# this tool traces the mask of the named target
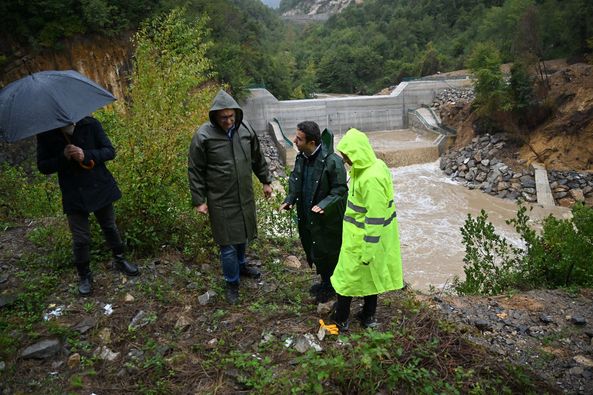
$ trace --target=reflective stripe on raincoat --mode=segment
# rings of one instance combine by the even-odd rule
[[[364,296],[378,294],[403,287],[402,265],[393,185],[391,172],[382,160],[377,159],[366,135],[355,129],[350,129],[338,144],[337,150],[347,155],[352,162],[350,173],[350,186],[343,226],[342,244],[338,263],[331,280],[333,286],[337,293],[343,296]]]

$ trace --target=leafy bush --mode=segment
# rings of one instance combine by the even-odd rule
[[[508,109],[508,100],[506,87],[500,67],[502,62],[500,53],[492,43],[479,43],[473,50],[470,56],[468,63],[472,73],[476,80],[474,85],[475,93],[475,100],[473,105],[476,107],[481,115],[491,115],[501,109]]]
[[[592,260],[593,254],[593,208],[578,204],[572,208],[572,220],[560,220],[550,216],[544,222],[542,246],[539,250],[542,256],[537,261],[540,265],[538,271],[549,286],[568,286],[573,285],[589,287],[593,285],[593,264]]]
[[[6,222],[18,219],[27,218],[37,218],[55,215],[60,212],[61,208],[60,194],[56,176],[46,176],[36,173],[29,176],[21,167],[11,167],[3,163],[0,167],[0,222]]]
[[[493,225],[487,221],[487,215],[483,210],[475,220],[469,215],[461,230],[466,251],[464,259],[464,272],[466,277],[464,281],[454,279],[454,289],[461,294],[472,294],[495,295],[516,288],[527,288],[573,286],[593,287],[593,266],[590,261],[593,254],[593,209],[582,205],[575,205],[572,210],[572,218],[563,221],[549,215],[543,222],[542,232],[538,233],[530,225],[530,219],[524,206],[520,206],[516,217],[506,222],[512,224],[519,235],[525,248],[514,247],[505,239],[496,233]]]
[[[514,285],[519,269],[522,265],[521,261],[523,257],[522,250],[512,245],[503,237],[495,233],[494,225],[487,221],[488,217],[485,211],[481,210],[480,215],[474,219],[469,214],[461,231],[465,248],[464,265],[465,281],[461,282],[456,278],[453,285],[459,294],[479,294],[494,295],[503,292]]]
[[[164,245],[183,246],[194,250],[210,238],[203,218],[198,217],[190,206],[187,178],[187,150],[196,127],[206,119],[210,103],[218,87],[209,84],[211,65],[205,54],[211,44],[205,40],[206,28],[206,18],[187,23],[184,9],[175,9],[170,13],[147,22],[135,36],[136,46],[135,61],[130,96],[131,105],[124,114],[106,114],[103,120],[112,127],[114,144],[118,150],[118,158],[113,163],[113,170],[124,195],[118,205],[118,220],[130,246],[142,252],[151,252]]]

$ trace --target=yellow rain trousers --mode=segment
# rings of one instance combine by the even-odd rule
[[[364,296],[377,294],[403,288],[403,279],[398,228],[391,171],[382,160],[377,159],[366,135],[358,130],[350,128],[338,145],[336,150],[347,155],[352,162],[350,173],[350,186],[347,205],[343,225],[342,244],[338,263],[331,279],[332,285],[338,294],[344,296]]]

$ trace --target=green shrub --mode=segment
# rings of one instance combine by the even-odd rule
[[[469,215],[461,230],[466,251],[464,262],[465,281],[460,281],[457,277],[454,281],[454,289],[461,294],[473,294],[494,295],[514,289],[567,286],[593,286],[593,266],[590,261],[593,254],[593,209],[577,203],[572,210],[572,219],[559,220],[551,215],[544,219],[542,231],[538,233],[532,228],[526,208],[520,204],[516,217],[506,222],[514,226],[521,239],[524,248],[513,247],[506,239],[495,233],[494,225],[487,221],[487,215],[483,210],[475,220]]]
[[[544,222],[542,237],[541,257],[537,261],[540,266],[538,271],[542,274],[542,279],[550,286],[570,286],[574,285],[588,287],[593,286],[593,208],[587,207],[581,204],[577,204],[572,209],[572,218],[567,220],[560,220],[550,216]]]
[[[46,176],[36,173],[29,175],[20,167],[12,167],[4,163],[0,167],[0,222],[4,223],[25,218],[38,218],[56,215],[61,209],[61,197],[56,175]]]
[[[470,56],[468,63],[475,80],[474,88],[475,92],[475,98],[473,106],[476,107],[479,114],[485,116],[492,116],[496,111],[503,110],[510,110],[510,105],[506,85],[500,67],[502,62],[500,53],[493,43],[479,43],[473,50]]]
[[[143,253],[153,252],[163,246],[183,247],[195,250],[210,238],[204,218],[196,215],[190,205],[187,175],[187,153],[191,138],[197,126],[206,119],[210,103],[218,87],[209,84],[211,64],[204,54],[211,44],[205,40],[206,28],[206,18],[191,22],[187,22],[184,10],[176,9],[170,13],[147,22],[135,36],[136,48],[134,69],[130,93],[130,106],[124,114],[106,114],[107,121],[112,129],[114,144],[118,150],[118,158],[113,163],[112,168],[124,196],[118,204],[118,220],[130,246]]]
[[[479,216],[474,219],[469,214],[461,231],[465,248],[464,265],[465,281],[461,282],[457,277],[454,281],[454,287],[459,294],[479,294],[494,295],[505,291],[514,284],[523,258],[522,250],[512,245],[503,237],[496,233],[493,224],[487,221],[488,217],[485,211],[481,210]]]

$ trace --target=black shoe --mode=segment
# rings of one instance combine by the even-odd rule
[[[79,276],[79,284],[78,288],[80,296],[87,296],[91,294],[92,292],[92,276],[90,272],[87,273],[87,274],[83,276]]]
[[[366,329],[371,328],[375,328],[379,325],[374,315],[368,316],[363,315],[362,311],[356,315],[356,318],[360,321],[360,325],[364,328]]]
[[[331,314],[330,313],[330,318],[331,322],[335,324],[338,328],[341,334],[343,332],[348,331],[349,327],[349,320],[347,319],[344,321],[338,321],[335,319],[336,313],[335,308],[337,304],[336,302],[333,307],[333,310]]]
[[[257,269],[253,267],[243,265],[243,266],[240,267],[240,275],[246,277],[255,279],[259,279],[261,276],[261,272]]]
[[[92,274],[90,268],[89,261],[85,262],[75,262],[74,264],[77,270],[79,278],[79,284],[78,291],[79,289],[79,294],[83,296],[87,296],[91,294],[92,290]]]
[[[122,254],[118,254],[114,256],[114,267],[119,271],[129,276],[136,276],[140,274],[137,265],[134,264],[127,261]]]
[[[226,287],[225,294],[227,302],[232,305],[236,305],[238,303],[239,299],[239,283],[231,283],[227,282]]]
[[[336,295],[336,293],[331,283],[323,283],[320,290],[319,291],[316,296],[316,302],[319,303],[326,303]]]

